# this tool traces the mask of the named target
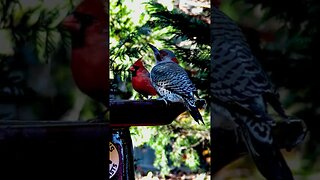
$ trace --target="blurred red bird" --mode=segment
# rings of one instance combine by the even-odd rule
[[[149,71],[144,66],[142,58],[139,58],[129,69],[132,74],[132,83],[133,89],[143,96],[148,98],[149,96],[153,96],[157,95],[157,93],[151,82],[150,75]]]
[[[84,0],[78,5],[73,13],[65,18],[61,25],[69,30],[72,37],[72,52],[71,69],[74,81],[80,90],[95,100],[101,102],[107,107],[109,103],[109,97],[108,93],[109,85],[109,73],[108,48],[107,44],[108,40],[108,15],[105,7],[107,6],[106,2],[99,0]]]

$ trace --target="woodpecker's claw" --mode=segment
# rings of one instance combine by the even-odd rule
[[[159,98],[156,100],[161,100],[165,102],[166,106],[168,105],[168,101],[164,98]]]

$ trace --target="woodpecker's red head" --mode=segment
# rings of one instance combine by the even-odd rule
[[[170,50],[166,49],[163,49],[159,51],[160,53],[160,57],[161,55],[162,59],[168,58],[172,60],[174,62],[178,64],[179,64],[179,63],[174,53]]]
[[[170,60],[178,64],[179,64],[179,62],[176,57],[174,53],[170,50],[166,49],[163,49],[159,51],[156,47],[148,43],[149,47],[153,50],[157,63],[162,61],[169,60]]]

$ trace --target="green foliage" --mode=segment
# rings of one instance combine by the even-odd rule
[[[23,0],[20,1],[1,1],[0,6],[1,16],[0,27],[1,29],[10,31],[12,48],[21,48],[21,46],[27,43],[33,43],[32,51],[36,56],[36,61],[44,63],[49,61],[52,54],[60,45],[69,45],[65,32],[58,27],[59,24],[73,8],[73,1],[56,1],[52,3],[37,1],[28,2]],[[61,44],[59,43],[64,42]]]
[[[0,119],[7,119],[50,120],[76,120],[80,115],[80,119],[93,118],[92,109],[100,108],[93,102],[84,103],[85,95],[79,92],[75,87],[70,70],[70,61],[71,39],[69,33],[60,24],[67,15],[71,13],[80,0],[64,0],[50,1],[28,0],[4,0],[0,2],[0,37],[1,41],[0,48],[0,96],[1,100],[0,104],[7,108],[0,108]],[[82,102],[75,105],[77,101]]]
[[[143,26],[139,25],[133,23],[129,15],[132,10],[129,10],[127,6],[123,4],[124,1],[120,0],[110,2],[110,49],[110,65],[111,75],[116,74],[124,79],[129,76],[128,69],[133,62],[142,56],[146,50],[146,43],[149,39],[149,31],[148,27]],[[144,21],[144,14],[141,14],[139,23]]]
[[[185,114],[180,115],[177,120],[170,124],[166,126],[150,127],[131,127],[130,131],[131,131],[133,141],[136,143],[136,146],[147,144],[155,150],[156,159],[154,166],[161,168],[161,174],[168,174],[171,168],[177,167],[188,166],[192,171],[199,172],[206,170],[199,170],[200,161],[198,152],[194,148],[198,146],[206,145],[207,147],[206,141],[210,139],[210,133],[208,129],[210,128],[210,123],[209,121],[210,117],[208,113],[206,113],[203,115],[206,125],[202,126],[198,125],[194,120],[190,118]]]
[[[148,13],[154,18],[150,22],[151,27],[155,29],[161,29],[169,26],[173,27],[172,31],[166,33],[169,34],[174,34],[173,38],[175,39],[182,38],[186,39],[193,40],[194,43],[210,45],[210,41],[209,24],[205,22],[199,18],[190,16],[190,15],[184,13],[180,10],[175,8],[171,11],[167,10],[164,6],[158,3],[154,2],[149,2],[147,7]],[[172,42],[165,45],[172,45]]]

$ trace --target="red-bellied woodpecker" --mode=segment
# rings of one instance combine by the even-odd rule
[[[243,34],[235,22],[215,7],[212,7],[212,22],[211,26],[212,48],[211,79],[211,94],[213,98],[212,102],[218,106],[224,106],[227,115],[228,113],[238,126],[239,133],[242,137],[245,144],[255,163],[262,174],[268,179],[284,179],[288,180],[293,179],[292,174],[281,153],[274,141],[272,135],[273,126],[275,122],[271,116],[267,112],[266,103],[269,103],[278,114],[284,119],[289,121],[279,101],[279,96],[266,74],[257,60],[252,53]],[[212,113],[212,119],[216,115]],[[236,107],[231,110],[230,107]],[[219,113],[223,113],[221,110]]]
[[[173,102],[183,102],[189,111],[194,120],[199,123],[200,120],[204,124],[202,117],[198,110],[196,106],[196,100],[194,96],[197,95],[197,90],[194,85],[189,78],[188,75],[184,69],[175,62],[177,62],[176,57],[172,51],[168,50],[159,50],[151,44],[148,44],[151,48],[153,50],[156,61],[156,65],[152,68],[151,73],[151,80],[153,85],[157,91],[160,96],[165,100]]]
[[[157,95],[157,92],[153,86],[151,82],[150,75],[149,71],[144,66],[142,58],[141,58],[134,62],[134,64],[128,69],[131,71],[132,79],[132,86],[135,91],[147,98],[150,96],[154,96]]]

